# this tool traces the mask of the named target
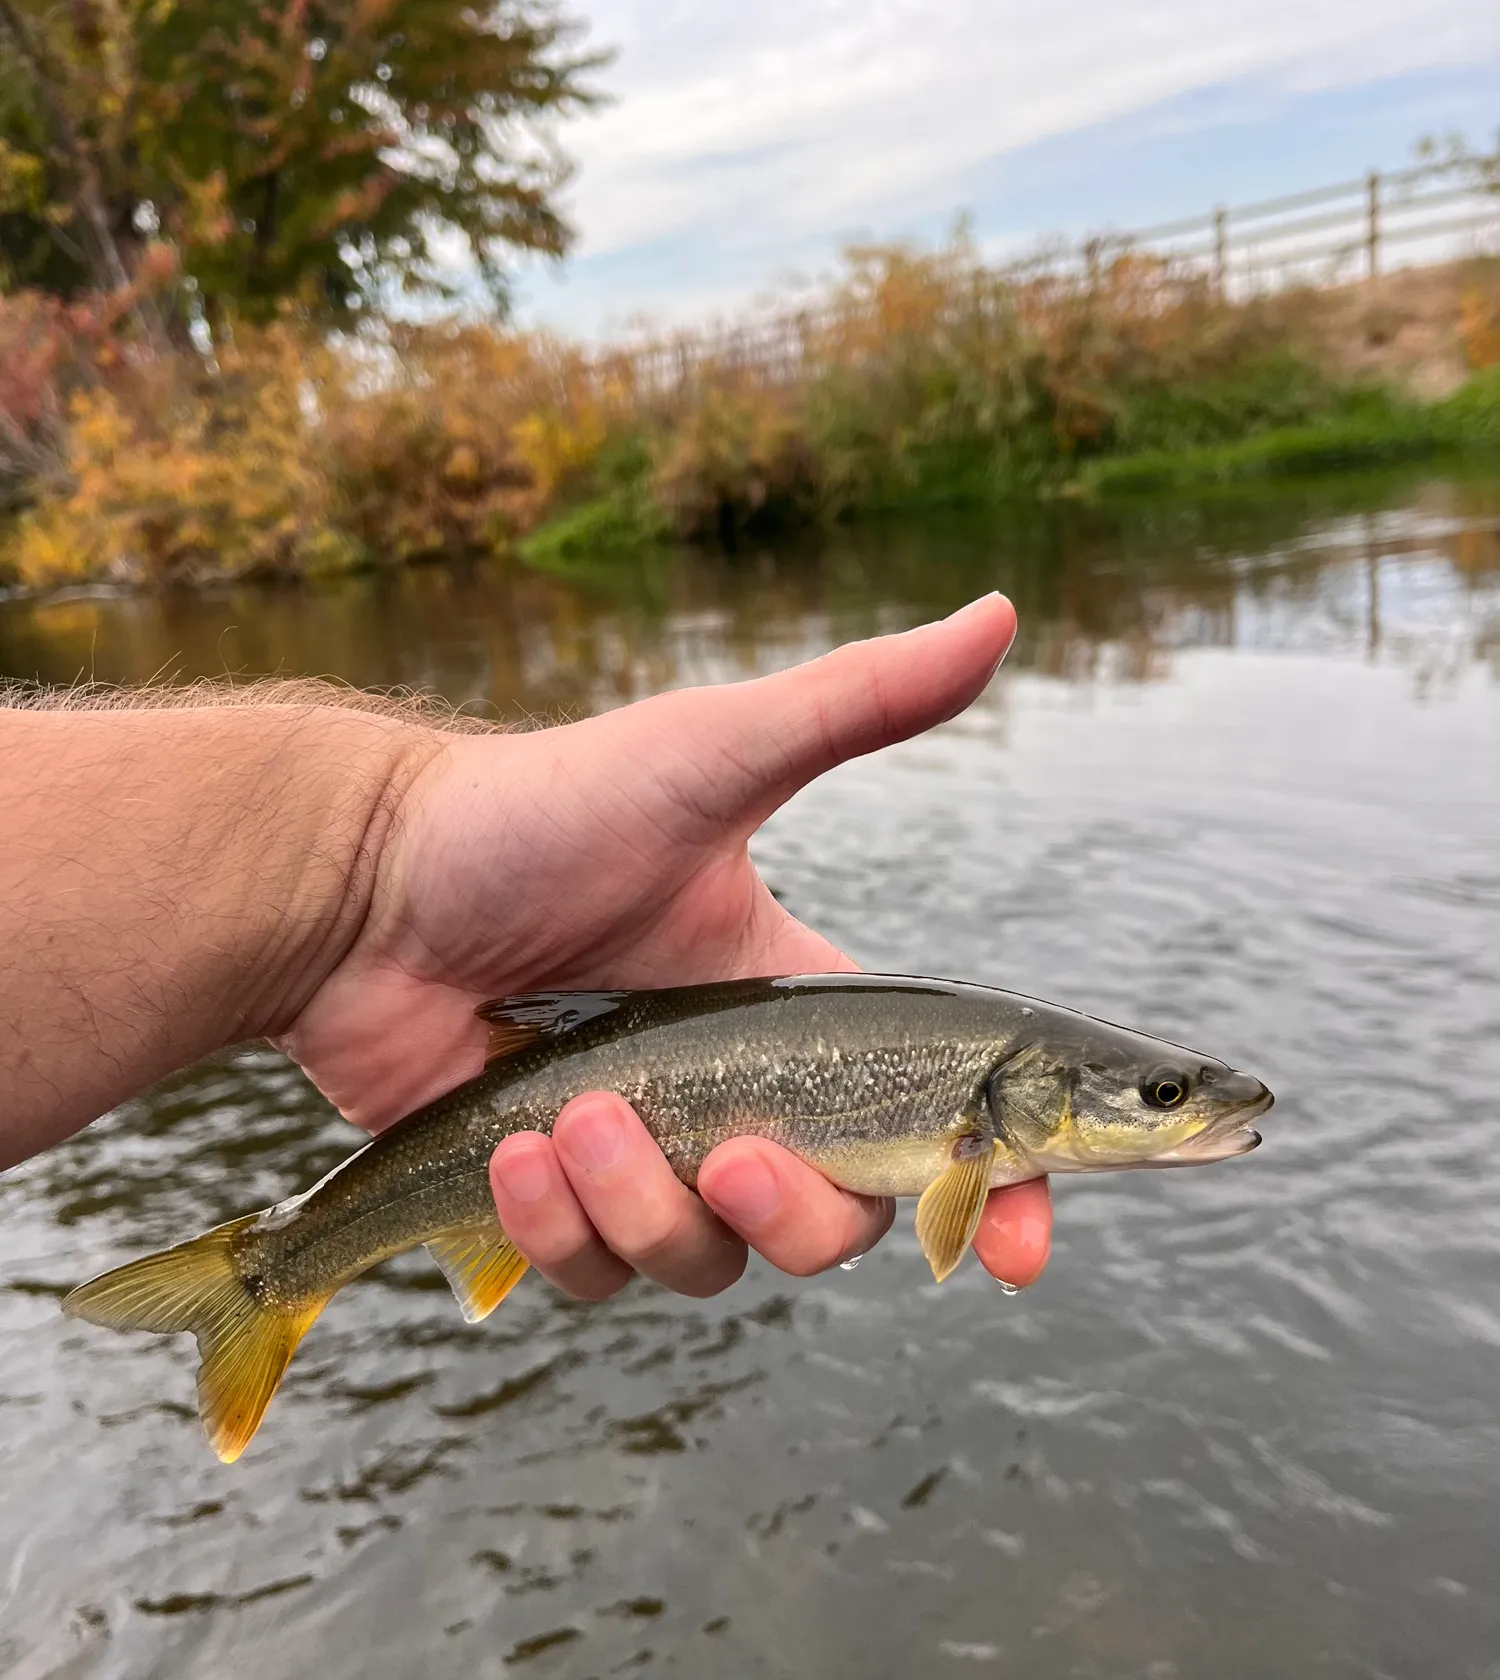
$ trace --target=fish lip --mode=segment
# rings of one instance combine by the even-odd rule
[[[1151,1159],[1153,1165],[1186,1165],[1207,1164],[1249,1153],[1261,1144],[1263,1137],[1250,1123],[1268,1111],[1274,1104],[1274,1094],[1264,1087],[1260,1095],[1217,1119],[1196,1136]]]

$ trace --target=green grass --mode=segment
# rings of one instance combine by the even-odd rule
[[[1270,479],[1339,474],[1393,466],[1433,457],[1451,447],[1442,429],[1423,417],[1420,421],[1397,427],[1360,420],[1336,420],[1273,430],[1230,444],[1173,451],[1150,451],[1095,461],[1078,477],[1078,488],[1090,495],[1139,494]]]
[[[1500,449],[1500,368],[1477,374],[1449,398],[1429,406],[1374,397],[1335,414],[1297,425],[1272,428],[1231,442],[1203,447],[1149,450],[1097,459],[1080,472],[1072,488],[1078,493],[1098,497],[1151,494],[1271,480],[1338,475],[1389,468],[1457,454]]]
[[[1434,410],[1456,446],[1463,449],[1482,450],[1500,448],[1500,364],[1478,373]]]
[[[667,537],[660,521],[637,505],[633,499],[611,494],[573,507],[548,521],[522,539],[517,547],[521,558],[531,564],[547,567],[604,554],[636,551],[660,544]]]
[[[908,447],[882,470],[867,471],[854,495],[833,499],[824,513],[838,520],[929,515],[944,509],[975,509],[1050,499],[1057,494],[1088,499],[1199,493],[1220,488],[1313,479],[1332,479],[1464,455],[1500,452],[1500,367],[1477,374],[1449,398],[1426,406],[1379,388],[1316,388],[1310,379],[1291,378],[1279,405],[1261,380],[1245,387],[1150,394],[1149,404],[1127,405],[1116,448],[1077,467],[1028,434],[1004,441],[949,436]],[[518,552],[531,565],[558,573],[647,551],[671,542],[670,523],[654,502],[641,449],[614,464],[593,498],[574,504],[522,540]],[[1166,446],[1133,449],[1119,445],[1146,435],[1172,439]],[[1274,423],[1279,415],[1298,416],[1292,423]]]

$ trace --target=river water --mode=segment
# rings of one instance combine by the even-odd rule
[[[860,1269],[797,1283],[760,1266],[717,1301],[691,1304],[639,1283],[600,1307],[569,1303],[532,1275],[488,1325],[465,1327],[434,1268],[411,1256],[347,1290],[310,1335],[251,1454],[228,1469],[212,1460],[193,1420],[191,1343],[110,1336],[59,1318],[60,1293],[98,1269],[284,1195],[328,1169],[356,1139],[276,1054],[252,1046],[185,1073],[0,1183],[0,1675],[154,1679],[558,1676],[1076,1676],[1088,1680],[1500,1678],[1500,489],[1413,483],[1349,496],[852,533],[797,552],[594,567],[567,579],[488,568],[163,599],[93,595],[0,606],[0,674],[60,681],[283,670],[420,686],[533,719],[778,666],[847,638],[918,621],[996,584],[1018,599],[1023,636],[987,695],[956,723],[815,785],[757,837],[756,855],[779,896],[871,968],[961,976],[1030,991],[1182,1040],[1262,1074],[1280,1097],[1255,1156],[1207,1170],[1060,1181],[1055,1258],[1038,1286],[1009,1300],[971,1263],[935,1288],[903,1218]]]

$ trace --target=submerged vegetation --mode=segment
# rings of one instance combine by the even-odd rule
[[[1152,258],[1126,253],[1079,276],[994,274],[961,239],[933,253],[891,246],[856,250],[816,303],[757,326],[591,351],[548,334],[485,325],[373,326],[340,335],[290,307],[270,322],[224,324],[208,346],[150,347],[133,334],[127,308],[89,295],[68,302],[29,291],[0,298],[0,506],[7,494],[15,512],[0,540],[0,567],[28,587],[95,578],[157,582],[328,571],[514,548],[543,566],[674,539],[731,546],[749,534],[880,512],[1077,494],[1106,495],[1387,463],[1455,448],[1500,446],[1500,263],[1476,262],[1449,276],[1455,369],[1440,400],[1422,401],[1339,345],[1394,330],[1336,293],[1292,292],[1235,302]]]

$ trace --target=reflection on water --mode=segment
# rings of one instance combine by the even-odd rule
[[[0,602],[0,674],[54,683],[322,673],[364,686],[415,686],[508,716],[574,714],[686,682],[755,671],[815,647],[933,616],[997,586],[1016,599],[1024,630],[1011,664],[1068,679],[1148,680],[1169,673],[1172,650],[1187,647],[1356,647],[1437,663],[1500,658],[1492,589],[1500,572],[1500,498],[1487,486],[1435,485],[1393,507],[1317,515],[1302,502],[1234,503],[1109,515],[1068,507],[986,525],[949,521],[934,528],[855,527],[802,550],[719,559],[664,555],[578,567],[570,578],[500,567],[421,569],[276,590],[249,587],[145,597],[84,590],[37,604]]]
[[[672,684],[764,670],[851,636],[916,621],[997,584],[1021,605],[1024,638],[989,694],[953,726],[824,780],[766,828],[756,851],[778,894],[872,967],[957,974],[1040,993],[1195,1044],[1264,1073],[1281,1098],[1255,1158],[1200,1173],[1123,1175],[1060,1184],[1057,1255],[1039,1287],[1007,1300],[971,1265],[934,1287],[907,1224],[853,1271],[799,1283],[760,1269],[716,1302],[686,1303],[639,1284],[603,1307],[568,1303],[532,1277],[485,1327],[463,1325],[435,1268],[408,1256],[345,1292],[310,1336],[250,1457],[227,1470],[207,1456],[191,1412],[193,1352],[178,1339],[113,1339],[59,1319],[56,1298],[80,1276],[305,1185],[348,1150],[351,1135],[277,1055],[252,1047],[182,1075],[0,1183],[0,1675],[508,1676],[1018,1673],[1104,1680],[1257,1680],[1282,1675],[1499,1677],[1500,1160],[1490,1111],[1500,1075],[1500,495],[1437,485],[1367,506],[1228,503],[1106,520],[1075,510],[985,529],[859,530],[802,553],[615,567],[572,578],[432,571],[303,591],[0,605],[0,674],[53,681],[285,670],[426,687],[515,716],[586,710]]]

